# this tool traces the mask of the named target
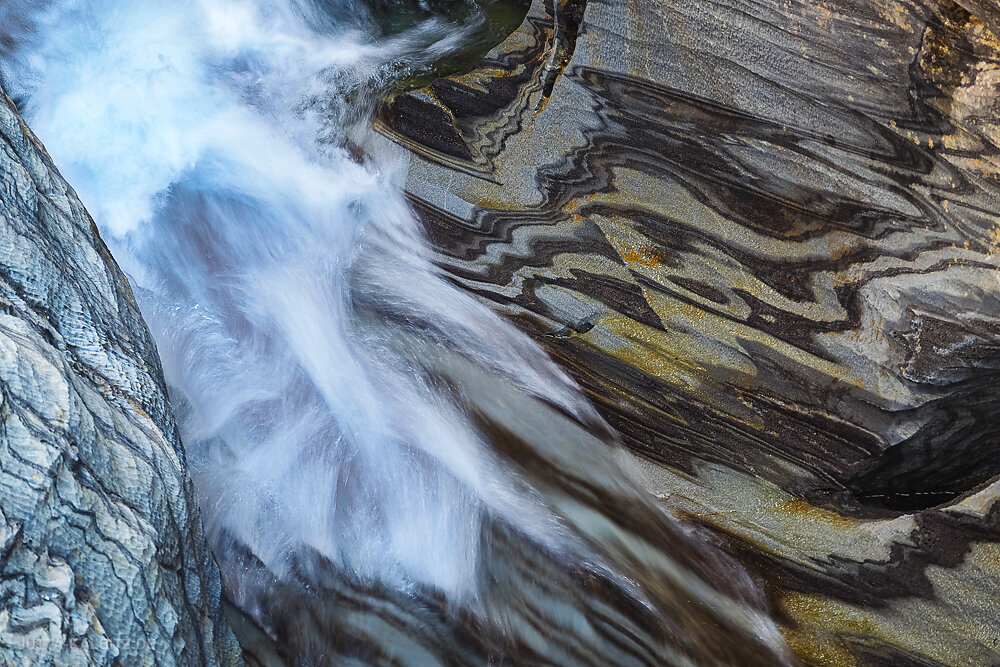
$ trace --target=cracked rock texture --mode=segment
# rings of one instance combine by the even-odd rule
[[[0,91],[0,628],[0,662],[14,665],[71,664],[233,664],[240,661],[239,648],[221,613],[219,573],[206,542],[166,394],[156,350],[123,274],[110,256],[87,212],[21,119],[11,101]]]
[[[405,190],[427,230],[443,273],[529,331],[571,372],[642,464],[649,487],[672,513],[716,532],[762,581],[785,636],[803,661],[815,664],[996,664],[1000,659],[1000,306],[1000,15],[994,3],[975,0],[536,0],[521,28],[473,69],[387,102],[375,121],[383,138],[362,148],[400,152],[410,161]]]

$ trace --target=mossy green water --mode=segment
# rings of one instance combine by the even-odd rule
[[[468,69],[491,49],[516,30],[523,20],[530,5],[530,0],[440,0],[433,2],[418,0],[372,0],[368,4],[372,19],[383,36],[401,34],[431,19],[437,19],[453,25],[455,30],[468,32],[459,48],[440,58],[431,58],[416,65],[410,62],[395,82],[393,92],[418,88],[427,85],[435,78],[452,74]]]

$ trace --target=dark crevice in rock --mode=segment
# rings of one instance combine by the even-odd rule
[[[554,25],[553,30],[553,49],[543,75],[543,90],[542,99],[539,104],[538,110],[544,107],[545,102],[550,98],[557,79],[564,70],[571,60],[575,50],[577,38],[586,7],[586,0],[553,0]]]
[[[378,120],[399,133],[441,154],[468,161],[472,158],[467,146],[456,130],[451,117],[447,112],[429,100],[417,95],[408,95],[398,98],[393,104],[381,106],[378,113]]]
[[[863,504],[904,512],[925,509],[946,503],[978,487],[1000,474],[1000,459],[995,455],[1000,441],[1000,423],[995,419],[997,392],[1000,387],[1000,374],[984,377],[977,377],[964,383],[945,399],[938,400],[916,411],[929,415],[927,424],[911,437],[885,451],[851,481],[850,486],[857,500]]]

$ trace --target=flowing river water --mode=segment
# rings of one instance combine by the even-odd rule
[[[5,86],[93,216],[132,284],[159,348],[188,459],[236,628],[251,661],[310,664],[774,664],[785,660],[783,642],[750,579],[733,561],[668,517],[642,489],[615,437],[565,374],[526,335],[438,275],[399,187],[400,165],[376,154],[360,165],[347,146],[364,138],[375,103],[393,82],[457,57],[488,28],[484,8],[452,1],[446,13],[425,6],[308,0],[6,0],[0,3],[0,72]]]

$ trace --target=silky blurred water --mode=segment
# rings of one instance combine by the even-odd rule
[[[199,0],[57,0],[0,3],[3,83],[91,213],[130,279],[158,345],[205,522],[232,599],[272,635],[268,610],[253,607],[254,574],[233,565],[226,551],[239,544],[272,576],[300,579],[303,553],[313,554],[341,578],[413,599],[438,599],[496,626],[512,645],[533,644],[497,590],[534,585],[520,573],[499,581],[488,527],[504,525],[556,568],[600,573],[643,603],[642,578],[620,564],[641,561],[638,547],[598,548],[590,528],[606,521],[583,501],[560,501],[486,434],[454,379],[461,364],[598,432],[602,422],[573,384],[526,336],[438,275],[398,185],[401,166],[381,157],[361,166],[347,151],[347,132],[363,128],[378,96],[394,83],[460,51],[483,27],[484,13],[472,4],[462,10],[462,23],[437,16],[425,7],[396,23],[351,2]],[[600,472],[599,484],[627,497],[641,496],[615,447],[582,437],[560,446],[579,450],[546,453]],[[586,614],[554,598],[548,604],[552,631],[597,641]],[[774,635],[768,621],[746,612],[758,635]],[[522,427],[516,410],[503,416],[512,432]],[[516,548],[495,557],[518,560]]]

